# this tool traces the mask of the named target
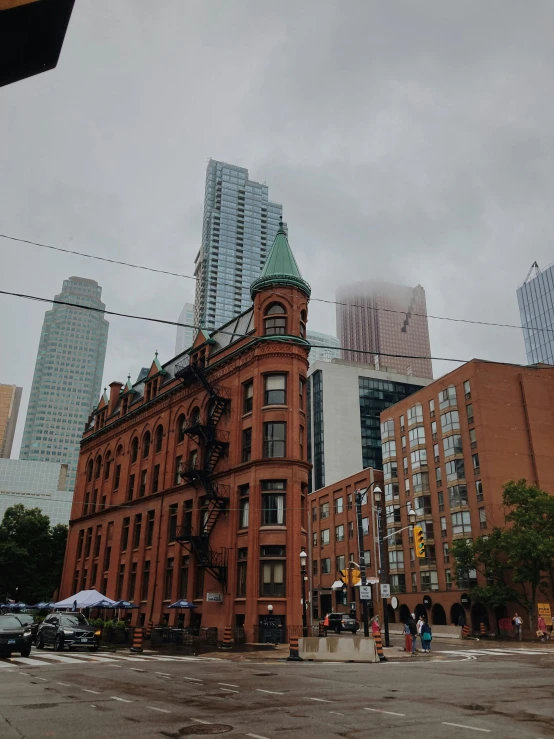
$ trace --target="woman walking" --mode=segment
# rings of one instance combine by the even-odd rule
[[[421,637],[423,648],[423,653],[429,654],[431,649],[432,633],[431,627],[424,621],[421,627]]]

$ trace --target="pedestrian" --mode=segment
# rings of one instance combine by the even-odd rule
[[[417,625],[415,620],[412,616],[409,621],[410,631],[412,638],[412,656],[416,654],[417,650]]]
[[[404,626],[405,646],[404,651],[412,655],[412,638],[410,624],[411,617],[406,619]]]
[[[417,633],[420,638],[421,641],[422,651],[424,646],[423,642],[422,633],[422,627],[425,622],[423,616],[420,616],[418,621],[417,624]]]
[[[327,613],[323,621],[323,625],[324,635],[327,636],[327,634],[329,626],[329,614]]]
[[[548,634],[545,620],[543,616],[539,614],[537,624],[537,634],[540,638],[540,642],[544,642],[550,639],[550,635]]]
[[[520,641],[522,641],[522,630],[523,622],[521,618],[516,611],[512,620],[512,624],[515,628],[516,634],[516,638]]]
[[[372,618],[370,623],[371,623],[372,634],[375,639],[375,635],[380,635],[380,633],[379,616],[377,615]]]
[[[424,621],[421,627],[421,639],[423,647],[423,653],[429,654],[431,649],[432,633],[431,627]]]

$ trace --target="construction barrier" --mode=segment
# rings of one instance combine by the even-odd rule
[[[150,620],[147,625],[145,635],[145,639],[150,639],[153,628],[153,622],[154,621]]]
[[[381,662],[387,661],[387,658],[385,657],[382,642],[381,631],[376,631],[373,636],[378,657]]]
[[[480,625],[480,633],[482,637],[486,637],[487,635],[487,630],[484,622],[481,622]]]
[[[299,654],[299,636],[290,636],[289,645],[289,656],[286,661],[303,661]]]
[[[466,639],[469,638],[471,631],[470,632],[470,628],[467,624],[462,627],[462,639]]]
[[[225,626],[224,633],[224,635],[221,649],[227,649],[227,650],[232,648],[231,643],[231,627],[229,626]]]
[[[143,627],[134,627],[132,647],[130,649],[131,652],[143,652]]]
[[[332,636],[324,637],[312,637],[300,638],[298,644],[300,658],[304,661],[378,663],[379,659],[376,650],[374,638],[356,635],[351,637]]]

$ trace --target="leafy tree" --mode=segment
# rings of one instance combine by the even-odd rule
[[[474,588],[473,599],[492,609],[510,602],[516,602],[527,611],[531,628],[533,628],[538,593],[548,594],[547,574],[551,573],[554,560],[554,497],[522,479],[505,483],[503,497],[506,526],[494,528],[489,536],[481,536],[474,540],[458,540],[452,546],[457,578],[464,576],[470,569],[475,569],[487,579],[487,585]]]
[[[67,538],[67,526],[59,525],[51,527],[49,517],[43,514],[38,508],[28,509],[19,504],[7,509],[0,525],[0,600],[8,597],[29,603],[51,599],[60,581]]]

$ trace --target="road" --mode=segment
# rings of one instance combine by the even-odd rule
[[[35,652],[27,659],[0,660],[0,738],[5,739],[34,739],[40,737],[69,737],[73,739],[164,737],[175,738],[224,734],[252,739],[354,737],[429,739],[486,736],[492,739],[554,738],[554,649],[547,645],[499,646],[465,643],[454,646],[443,643],[432,657],[419,656],[380,664],[333,664],[268,660],[238,662],[215,658],[162,657],[151,652],[135,656],[125,652],[89,654]]]

